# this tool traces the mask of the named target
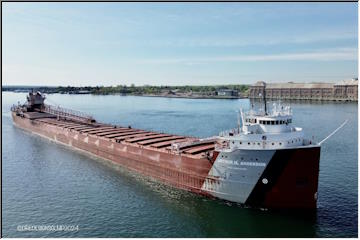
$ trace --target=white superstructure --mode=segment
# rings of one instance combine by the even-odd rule
[[[219,151],[232,151],[238,149],[276,149],[291,148],[311,144],[311,140],[305,140],[302,128],[293,126],[292,121],[292,112],[290,106],[284,106],[274,103],[271,111],[270,112],[250,110],[248,113],[244,113],[240,109],[239,123],[237,128],[222,132],[219,135],[219,139],[223,140],[221,145],[216,146]],[[242,122],[242,126],[240,128],[240,118]]]

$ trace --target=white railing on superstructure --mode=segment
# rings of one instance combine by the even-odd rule
[[[271,113],[272,116],[287,116],[292,115],[292,110],[290,106],[288,105],[281,105],[279,102],[278,104],[274,103],[273,104],[273,105]]]
[[[233,129],[221,131],[219,134],[219,137],[227,137],[231,135],[236,135],[240,133],[241,132],[241,128],[240,130],[237,128],[233,128]]]
[[[58,106],[59,107],[57,107],[50,105],[44,105],[44,108],[41,110],[44,112],[55,115],[59,117],[62,117],[78,121],[87,122],[93,122],[94,120],[94,118],[90,115],[88,115],[79,111],[74,110],[70,109],[63,108]]]
[[[288,116],[292,115],[292,110],[290,106],[291,105],[284,105],[280,103],[273,103],[271,108],[266,112],[268,112],[268,116]],[[244,113],[244,116],[245,118],[251,116],[253,117],[258,116],[265,116],[265,112],[263,108],[253,109],[252,107],[249,111]]]

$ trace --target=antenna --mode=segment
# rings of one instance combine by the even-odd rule
[[[244,131],[243,126],[244,128],[244,117],[242,108],[240,108],[240,113],[242,125],[242,131]]]
[[[237,118],[238,132],[239,134],[240,132],[240,111],[238,111]]]
[[[262,95],[264,104],[265,115],[267,115],[267,111],[266,96],[266,86],[264,82],[264,89],[263,93],[259,93],[260,98]]]
[[[264,92],[263,97],[264,105],[265,115],[267,115],[267,109],[266,94],[266,83],[264,83]]]

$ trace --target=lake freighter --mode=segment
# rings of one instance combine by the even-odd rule
[[[290,107],[275,105],[269,112],[266,108],[266,99],[264,110],[257,111],[251,110],[247,113],[240,112],[237,128],[219,134],[219,136],[203,139],[156,132],[106,124],[96,122],[92,117],[79,112],[45,104],[45,96],[39,92],[30,92],[24,105],[15,105],[11,108],[13,120],[16,126],[70,147],[88,152],[101,158],[171,186],[199,194],[251,206],[265,208],[293,208],[312,209],[316,208],[319,171],[320,147],[318,143],[304,138],[302,129],[292,125],[292,113]]]

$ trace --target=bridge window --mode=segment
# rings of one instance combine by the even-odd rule
[[[279,125],[279,120],[276,120],[276,125]]]

